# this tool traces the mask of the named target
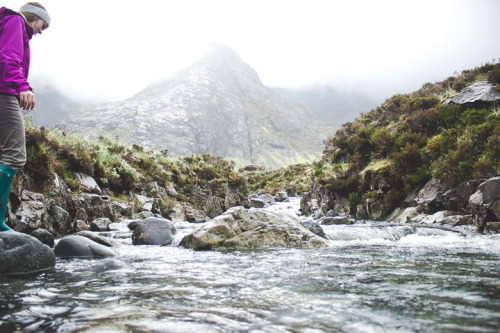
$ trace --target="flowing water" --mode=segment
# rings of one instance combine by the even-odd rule
[[[324,226],[325,231],[331,239],[329,248],[312,250],[290,249],[274,249],[263,251],[199,252],[178,247],[132,246],[129,241],[115,248],[119,255],[118,259],[128,264],[128,268],[100,273],[92,268],[99,261],[78,259],[64,260],[58,259],[55,269],[34,277],[14,278],[0,277],[0,332],[302,332],[306,333],[327,332],[500,332],[500,236],[475,234],[465,229],[459,232],[427,227],[396,226],[382,223],[367,223],[348,226]],[[293,198],[292,202],[273,206],[273,210],[288,213],[296,211],[298,199]]]

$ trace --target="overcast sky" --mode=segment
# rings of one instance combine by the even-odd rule
[[[52,17],[52,26],[40,36],[35,36],[31,42],[32,54],[31,77],[50,77],[58,87],[78,98],[91,96],[106,100],[118,100],[130,97],[152,82],[169,76],[177,70],[185,68],[208,52],[210,43],[226,43],[238,53],[242,59],[256,70],[266,86],[299,87],[318,82],[327,82],[348,88],[354,85],[388,97],[392,94],[410,92],[419,88],[425,83],[440,81],[462,70],[473,68],[500,58],[500,0],[419,0],[415,1],[389,0],[194,0],[158,1],[88,0],[84,1],[64,0],[40,0]],[[4,0],[0,4],[16,10],[27,1]]]

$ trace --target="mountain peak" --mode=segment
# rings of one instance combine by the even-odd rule
[[[253,163],[273,167],[279,167],[296,163],[308,162],[320,157],[323,149],[322,124],[317,120],[303,107],[280,96],[262,84],[256,71],[250,66],[241,60],[238,54],[225,44],[215,44],[211,53],[191,66],[159,84],[149,87],[126,101],[91,107],[81,110],[69,116],[60,127],[66,129],[84,133],[91,138],[104,134],[116,135],[126,142],[140,145],[149,149],[162,150],[166,149],[174,155],[184,155],[208,153],[236,161],[238,165]]]

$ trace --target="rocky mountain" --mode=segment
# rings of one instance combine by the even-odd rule
[[[335,132],[332,123],[320,120],[303,106],[280,95],[262,84],[256,71],[247,64],[227,45],[215,45],[211,53],[188,68],[157,84],[151,85],[133,97],[124,101],[82,108],[66,117],[57,127],[65,130],[81,133],[88,137],[95,138],[102,134],[116,136],[128,143],[138,144],[148,149],[167,150],[173,155],[183,155],[208,153],[232,160],[241,165],[250,163],[272,167],[312,161],[320,157],[324,146],[322,140]]]
[[[340,126],[345,123],[352,121],[362,113],[366,113],[378,105],[365,93],[357,91],[341,92],[334,88],[328,85],[315,85],[301,88],[283,88],[281,87],[273,88],[274,91],[286,98],[303,105],[317,117],[323,119],[333,121]]]

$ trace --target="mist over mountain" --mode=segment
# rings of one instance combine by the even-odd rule
[[[93,138],[103,134],[115,136],[128,143],[138,144],[148,149],[167,150],[173,155],[184,155],[208,153],[232,160],[241,165],[251,163],[273,167],[278,167],[296,163],[309,162],[320,157],[323,150],[323,140],[334,133],[336,127],[333,122],[321,120],[302,105],[288,99],[262,84],[256,71],[242,60],[232,49],[225,45],[216,45],[211,53],[188,68],[159,83],[151,85],[131,98],[123,101],[85,107],[66,116],[57,127]]]
[[[46,78],[40,77],[36,77],[30,80],[30,84],[34,87],[36,102],[35,110],[24,113],[31,115],[33,123],[38,126],[53,127],[67,115],[84,105],[84,102],[73,100],[64,93],[60,91],[56,85]]]
[[[357,91],[353,90],[346,92],[340,92],[331,86],[325,85],[317,85],[301,88],[288,88],[276,87],[272,89],[284,97],[303,105],[317,117],[323,119],[333,121],[340,126],[345,123],[352,121],[362,113],[367,113],[373,108],[377,106],[377,102],[362,91]]]

